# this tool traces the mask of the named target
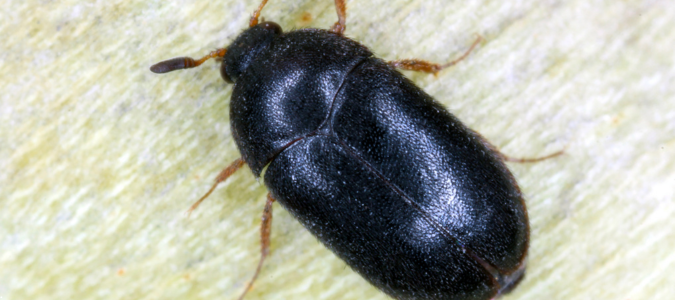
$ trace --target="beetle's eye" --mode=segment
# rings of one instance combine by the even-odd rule
[[[277,24],[273,22],[263,22],[257,25],[258,26],[268,30],[272,31],[276,34],[281,34],[282,32],[282,31],[281,27]]]
[[[228,83],[233,83],[233,82],[230,77],[227,73],[226,68],[226,64],[223,62],[222,61],[220,71],[222,79]]]

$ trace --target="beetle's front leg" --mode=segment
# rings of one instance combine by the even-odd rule
[[[330,31],[338,35],[343,35],[343,34],[346,29],[346,5],[344,0],[335,0],[335,4],[338,17],[338,21],[331,27]]]

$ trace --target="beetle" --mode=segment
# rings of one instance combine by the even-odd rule
[[[396,299],[489,299],[512,289],[524,275],[529,239],[529,223],[525,205],[518,185],[503,161],[537,161],[561,154],[532,159],[509,159],[400,73],[396,69],[435,73],[465,58],[479,42],[480,38],[458,59],[445,64],[436,64],[417,59],[386,61],[375,57],[369,49],[345,36],[346,10],[344,0],[335,0],[338,20],[329,30],[303,29],[284,32],[277,23],[257,21],[267,0],[263,0],[250,19],[249,26],[226,48],[218,49],[197,60],[187,57],[179,57],[152,65],[151,72],[160,73],[196,67],[211,58],[222,59],[220,71],[225,82],[233,83],[230,117],[234,139],[242,156],[220,173],[209,191],[189,209],[194,210],[215,188],[246,163],[257,178],[265,171],[264,182],[269,191],[263,213],[261,229],[261,257],[255,273],[239,299],[250,290],[269,252],[273,202],[278,201],[318,239],[364,278],[385,293]]]

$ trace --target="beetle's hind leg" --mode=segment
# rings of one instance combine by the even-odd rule
[[[491,149],[501,160],[505,162],[524,163],[531,163],[538,162],[552,158],[557,157],[565,153],[565,148],[548,155],[537,157],[529,157],[525,158],[521,157],[520,158],[516,157],[512,157],[507,155],[503,153],[496,147],[483,138],[478,132],[473,132],[477,135],[483,140],[485,145]]]
[[[521,157],[520,158],[516,157],[512,157],[505,154],[500,151],[497,147],[490,143],[481,135],[477,132],[474,131],[474,134],[478,136],[489,149],[498,156],[501,160],[505,162],[524,163],[531,163],[538,162],[563,155],[565,152],[565,148],[548,155],[536,157],[529,157],[525,158]]]
[[[208,192],[192,205],[187,212],[189,217],[192,211],[194,211],[215,189],[218,185],[227,179],[244,165],[244,162],[242,158],[238,158],[229,165],[229,166],[222,170],[220,174],[216,178],[214,183]]]
[[[271,226],[272,222],[272,206],[275,200],[271,194],[272,193],[268,193],[266,202],[265,207],[263,211],[262,220],[260,231],[261,237],[261,256],[255,272],[251,280],[242,294],[238,299],[241,300],[245,297],[246,293],[251,289],[261,270],[263,263],[265,259],[269,254],[270,242]]]
[[[517,158],[508,156],[498,151],[497,152],[502,159],[503,160],[507,162],[524,163],[530,163],[537,162],[556,157],[561,155],[564,154],[564,150],[561,150],[545,156],[529,158]]]
[[[430,73],[436,74],[442,70],[446,68],[454,65],[466,58],[475,48],[482,40],[482,36],[478,36],[477,38],[471,46],[463,55],[456,59],[452,61],[442,64],[432,63],[424,60],[416,59],[410,59],[398,60],[390,61],[389,64],[394,67],[399,69]]]
[[[338,21],[331,27],[329,31],[339,35],[343,35],[343,34],[346,29],[346,5],[344,0],[335,0],[335,4],[338,17]]]

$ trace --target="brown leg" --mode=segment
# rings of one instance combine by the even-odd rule
[[[192,205],[188,211],[188,217],[190,216],[191,212],[197,208],[201,203],[203,201],[211,194],[220,183],[224,181],[228,178],[244,165],[242,158],[238,158],[227,167],[221,171],[221,172],[216,178],[214,183],[208,192]]]
[[[249,26],[252,27],[256,26],[258,23],[258,19],[262,10],[266,4],[268,0],[262,0],[262,2],[253,14],[250,20]]]
[[[346,6],[344,0],[335,0],[335,4],[337,12],[338,17],[338,21],[331,27],[329,31],[335,33],[339,35],[343,35],[343,34],[346,29]]]
[[[155,73],[165,73],[170,72],[176,70],[193,68],[199,66],[207,60],[211,58],[221,58],[225,56],[227,49],[223,48],[224,49],[217,49],[213,51],[207,55],[197,60],[189,57],[179,57],[163,61],[151,66],[150,70]]]
[[[246,294],[252,287],[260,272],[265,259],[269,253],[271,228],[272,220],[272,206],[275,201],[271,194],[268,193],[267,199],[263,213],[261,227],[260,231],[261,237],[261,257],[260,259],[253,277],[242,294],[238,299],[242,300]]]
[[[542,157],[530,158],[515,158],[507,156],[500,152],[498,152],[504,161],[510,162],[523,163],[529,163],[542,161],[551,158],[559,156],[565,153],[563,149],[552,154],[547,155]]]
[[[467,57],[479,43],[483,39],[479,36],[476,40],[466,52],[460,57],[450,62],[443,64],[437,64],[422,60],[416,59],[410,59],[390,61],[389,64],[396,68],[399,68],[405,70],[409,70],[435,74],[444,69],[453,65],[454,65]]]

